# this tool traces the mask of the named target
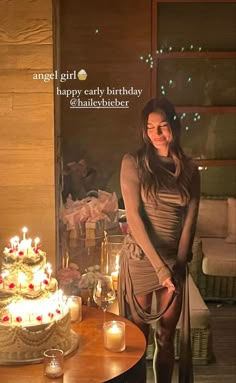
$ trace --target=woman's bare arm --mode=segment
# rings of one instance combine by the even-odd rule
[[[187,210],[184,224],[178,247],[177,262],[185,264],[192,259],[189,259],[189,255],[191,251],[196,228],[198,213],[199,204],[200,196],[200,176],[199,172],[197,168],[195,168],[193,174],[191,183],[190,200],[187,207]]]
[[[149,259],[151,263],[156,271],[161,285],[166,279],[170,278],[171,274],[170,270],[157,253],[151,242],[142,218],[140,214],[141,192],[140,184],[136,162],[133,156],[127,154],[123,158],[121,168],[121,185],[122,195],[124,200],[128,224],[133,235],[138,244]]]

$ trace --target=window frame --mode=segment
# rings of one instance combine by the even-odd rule
[[[160,55],[157,56],[155,52],[159,49],[158,42],[157,24],[158,6],[161,3],[232,3],[236,3],[236,0],[181,0],[151,0],[151,54],[153,58],[153,67],[151,71],[151,97],[157,97],[157,86],[158,82],[157,71],[157,66],[158,60],[167,59],[192,59],[196,58],[201,59],[224,59],[222,58],[229,59],[236,58],[236,51],[222,51],[200,52],[179,52],[174,51],[168,52],[164,52]],[[210,114],[236,113],[236,106],[200,106],[198,105],[194,106],[176,105],[176,109],[177,113],[193,113],[197,112],[203,114],[205,113]],[[193,159],[200,166],[207,166],[211,167],[220,166],[236,166],[236,158],[232,160],[223,159]]]

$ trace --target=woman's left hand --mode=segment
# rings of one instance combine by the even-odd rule
[[[186,277],[186,262],[180,262],[176,261],[175,265],[173,267],[173,277],[175,284],[177,288],[177,289],[182,286]]]
[[[175,286],[170,277],[169,277],[163,281],[162,285],[167,288],[169,294],[170,293],[172,292],[175,291]]]

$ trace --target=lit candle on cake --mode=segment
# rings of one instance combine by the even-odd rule
[[[10,239],[11,249],[14,250],[15,250],[15,237],[14,237]]]
[[[34,240],[34,248],[36,252],[38,249],[39,241],[40,243],[40,238],[36,237]]]
[[[3,288],[6,286],[4,285],[5,283],[5,279],[9,274],[10,273],[6,270],[4,270],[1,275],[2,285],[3,283]]]
[[[39,271],[34,274],[34,278],[33,282],[35,289],[41,289],[41,285],[43,278],[44,273],[43,273],[40,271]]]
[[[23,227],[22,231],[23,233],[23,240],[27,239],[26,238],[26,234],[28,230],[26,227]]]
[[[18,285],[20,292],[22,287],[22,286],[24,283],[26,279],[26,275],[24,273],[20,272],[18,275]]]
[[[32,240],[30,237],[27,241],[27,256],[28,254],[28,253],[32,246]]]
[[[125,338],[125,323],[120,321],[110,321],[104,323],[104,346],[109,350],[115,352],[120,352],[124,350],[125,350],[126,345]]]
[[[51,279],[52,269],[51,265],[52,264],[48,263],[46,265],[46,272],[48,276],[49,280]]]

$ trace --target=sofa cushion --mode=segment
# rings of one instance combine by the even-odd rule
[[[207,328],[209,325],[210,318],[210,314],[209,310],[204,301],[200,293],[191,276],[190,274],[189,276],[189,291],[190,313],[190,318],[191,328]],[[181,324],[181,316],[177,324],[177,328],[180,328]]]
[[[203,273],[210,275],[219,276],[236,277],[236,244],[225,243],[225,239],[213,238],[202,238],[202,246],[203,252],[202,269]]]
[[[197,234],[201,237],[208,237],[225,238],[227,235],[227,200],[203,199],[200,200],[197,228]]]
[[[234,198],[228,198],[228,221],[227,232],[227,236],[225,240],[228,243],[236,243],[236,199]]]

